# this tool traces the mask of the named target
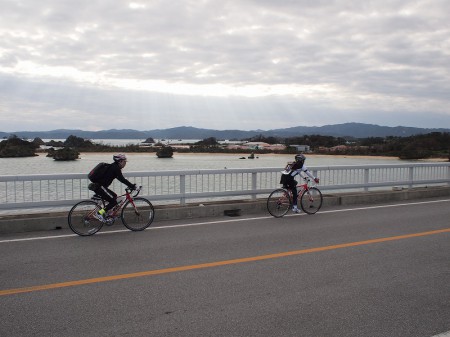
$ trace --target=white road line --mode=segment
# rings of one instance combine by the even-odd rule
[[[320,211],[320,213],[334,213],[348,211],[353,211],[371,209],[383,208],[387,208],[405,206],[411,206],[425,204],[437,203],[446,202],[450,202],[450,199],[443,199],[445,200],[440,200],[421,202],[404,203],[400,204],[385,205],[373,206],[369,206],[365,207],[353,208],[338,210],[324,211]]]
[[[147,230],[168,229],[199,226],[217,224],[258,220],[269,219],[274,218],[271,216],[261,216],[263,217],[241,218],[222,220],[194,223],[176,225],[152,227],[147,228]],[[440,200],[417,202],[388,205],[368,206],[364,207],[341,209],[325,211],[320,211],[317,215],[323,214],[343,212],[366,210],[372,209],[385,208],[408,206],[436,203],[450,202],[450,199],[443,199],[445,200]],[[57,239],[79,236],[75,234],[68,234],[66,235],[46,236],[4,240],[0,240],[0,243],[8,243],[40,240]],[[97,233],[94,235],[105,235],[130,231],[127,229],[117,230]],[[299,214],[292,214],[288,216],[303,216],[307,214],[301,213]]]
[[[443,333],[433,336],[434,337],[450,337],[450,331],[448,331]]]

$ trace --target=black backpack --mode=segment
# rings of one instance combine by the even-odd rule
[[[104,175],[110,166],[112,164],[110,164],[102,162],[98,164],[89,172],[88,177],[90,181],[94,183],[98,183],[99,181]]]
[[[282,185],[288,184],[289,180],[291,179],[290,174],[293,170],[297,170],[297,169],[301,168],[301,164],[297,162],[288,162],[286,166],[285,167],[284,171],[289,172],[289,174],[282,174],[280,180],[280,184],[284,184]]]

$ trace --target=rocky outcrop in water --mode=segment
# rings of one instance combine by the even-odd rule
[[[173,156],[173,151],[172,147],[168,146],[162,146],[157,150],[156,154],[158,158],[172,158]]]
[[[79,153],[77,150],[70,148],[64,148],[56,150],[53,149],[49,149],[47,156],[52,158],[57,161],[70,161],[74,160],[79,159]]]
[[[26,157],[37,156],[36,149],[40,146],[33,143],[19,138],[15,136],[12,136],[6,140],[0,141],[0,158]]]

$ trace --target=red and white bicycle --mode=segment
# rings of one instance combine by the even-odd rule
[[[105,207],[105,201],[96,194],[89,200],[84,200],[74,205],[68,215],[68,222],[69,226],[73,232],[81,236],[89,236],[95,234],[102,228],[105,223],[108,226],[114,224],[115,220],[120,218],[124,226],[133,231],[142,231],[151,225],[154,219],[155,212],[153,206],[150,201],[142,197],[137,197],[142,187],[140,185],[133,195],[131,190],[127,188],[126,193],[118,197],[123,199],[112,209],[108,213],[103,223],[94,216],[99,210]]]
[[[307,214],[315,214],[321,208],[323,201],[323,197],[321,192],[315,185],[314,181],[307,177],[304,177],[304,183],[296,186],[298,194],[298,198],[297,202],[299,207]],[[267,200],[267,208],[270,214],[275,217],[281,217],[287,214],[287,213],[293,206],[293,198],[291,189],[278,188],[270,194]]]

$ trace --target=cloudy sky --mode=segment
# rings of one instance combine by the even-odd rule
[[[359,122],[390,126],[400,125],[433,128],[450,127],[450,0],[233,0],[39,0],[0,0],[0,131],[71,129],[96,130],[128,128],[146,130],[184,126],[218,129],[265,130],[295,126],[317,126],[350,122]]]

